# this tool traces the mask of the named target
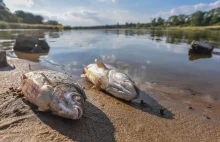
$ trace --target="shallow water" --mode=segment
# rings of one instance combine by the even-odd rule
[[[220,46],[220,31],[198,31],[196,32],[188,31],[135,30],[78,30],[58,32],[56,31],[31,30],[25,31],[0,31],[0,48],[7,50],[9,56],[16,57],[33,61],[38,62],[42,65],[56,70],[79,76],[82,72],[83,66],[94,62],[94,59],[99,59],[104,62],[112,65],[131,76],[136,83],[143,86],[149,83],[157,84],[174,87],[187,90],[194,90],[200,95],[208,95],[215,99],[219,99],[220,69],[220,49],[216,48]],[[16,37],[20,33],[37,34],[46,39],[50,47],[50,51],[47,53],[34,55],[11,51]],[[198,56],[188,55],[188,49],[192,40],[203,41],[207,41],[215,46],[214,52],[216,53],[211,56]]]

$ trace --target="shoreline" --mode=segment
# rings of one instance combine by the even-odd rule
[[[34,24],[16,23],[8,23],[10,27],[11,28],[6,28],[0,29],[0,31],[9,30],[28,30],[26,29],[33,30],[111,30],[109,29],[114,30],[150,30],[154,29],[163,30],[198,30],[220,30],[220,25],[204,26],[158,26],[154,27],[136,28],[95,28],[79,27],[81,28],[67,26],[57,25],[50,25],[38,24]]]
[[[79,120],[68,120],[53,115],[48,112],[37,112],[35,107],[29,103],[23,98],[17,98],[11,94],[7,94],[5,93],[10,86],[19,87],[21,74],[29,71],[29,64],[34,67],[39,64],[20,59],[8,59],[9,64],[15,66],[15,70],[12,67],[0,68],[0,76],[1,80],[0,85],[0,106],[1,110],[0,117],[0,141],[9,141],[13,140],[18,141],[170,141],[220,141],[220,127],[219,106],[212,106],[212,108],[207,108],[201,107],[202,102],[198,100],[189,98],[188,100],[181,97],[180,92],[177,87],[173,89],[151,84],[140,86],[142,93],[140,97],[131,103],[124,102],[113,97],[105,94],[99,90],[91,89],[91,85],[88,81],[81,79],[78,81],[85,87],[85,91],[88,97],[86,105],[86,110],[84,116]],[[160,108],[165,108],[164,116],[161,116],[159,112]],[[139,104],[140,100],[144,100],[144,104]]]

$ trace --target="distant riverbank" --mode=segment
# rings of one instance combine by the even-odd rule
[[[4,21],[0,21],[0,29],[50,29],[61,30],[66,29],[70,29],[72,28],[68,26],[64,26],[60,24],[56,25],[42,24],[32,24],[16,23],[9,23]]]
[[[71,29],[77,30],[84,29],[82,30],[87,29],[120,29],[133,30],[137,29],[136,30],[154,29],[164,30],[168,29],[169,30],[220,30],[220,25],[214,25],[212,26],[157,26],[153,27],[155,26],[149,27],[151,26],[147,27],[140,27],[142,28],[131,27],[127,28],[123,27],[107,27],[103,26],[87,27],[71,27]]]
[[[163,27],[164,26],[158,27],[151,27],[148,29],[162,29],[177,30],[220,30],[220,25],[214,25],[212,26],[177,26]]]
[[[58,30],[71,29],[75,30],[86,29],[155,29],[166,30],[164,29],[173,30],[220,30],[220,25],[206,26],[158,26],[154,27],[136,28],[120,28],[114,27],[116,28],[110,28],[102,26],[98,27],[78,27],[64,26],[60,24],[56,25],[42,24],[34,24],[16,23],[10,23],[2,21],[0,21],[0,29],[53,29]]]

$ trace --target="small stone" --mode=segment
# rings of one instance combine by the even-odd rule
[[[16,109],[12,111],[14,112],[12,113],[15,113],[20,112],[18,111],[20,110]]]
[[[191,107],[187,107],[192,110],[193,108],[190,106]]]
[[[7,94],[9,94],[9,91],[6,91]]]
[[[207,119],[212,119],[210,117],[206,116]]]
[[[18,94],[14,92],[13,95],[14,96],[16,96]]]
[[[161,108],[160,110],[160,114],[163,115],[164,115],[164,108]]]
[[[211,105],[207,105],[207,108],[212,108],[212,106]]]
[[[14,69],[17,68],[13,65],[10,66]]]
[[[13,87],[10,87],[9,90],[13,90]]]

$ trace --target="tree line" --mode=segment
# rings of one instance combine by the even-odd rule
[[[31,13],[30,12],[26,12],[21,10],[16,11],[13,13],[11,13],[9,9],[8,9],[3,1],[4,0],[0,0],[0,21],[3,21],[13,23],[18,23],[35,24],[45,24],[56,25],[60,24],[58,22],[54,20],[50,20],[46,22],[44,22],[44,18],[40,15]]]
[[[182,15],[184,14],[170,16],[168,19],[164,19],[160,17],[156,18],[152,18],[151,22],[147,23],[132,23],[118,24],[120,23],[113,25],[96,26],[82,27],[73,27],[76,29],[82,29],[80,28],[87,29],[93,29],[112,28],[144,28],[162,26],[166,27],[169,26],[203,26],[216,25],[220,25],[220,6],[219,8],[213,9],[207,12],[198,11],[190,15]]]
[[[213,9],[207,12],[198,11],[190,15],[182,15],[184,14],[179,15],[175,15],[170,17],[166,20],[162,19],[161,17],[152,19],[151,24],[153,26],[182,26],[180,25],[187,26],[203,26],[216,25],[220,25],[220,8],[215,8],[217,9]]]

